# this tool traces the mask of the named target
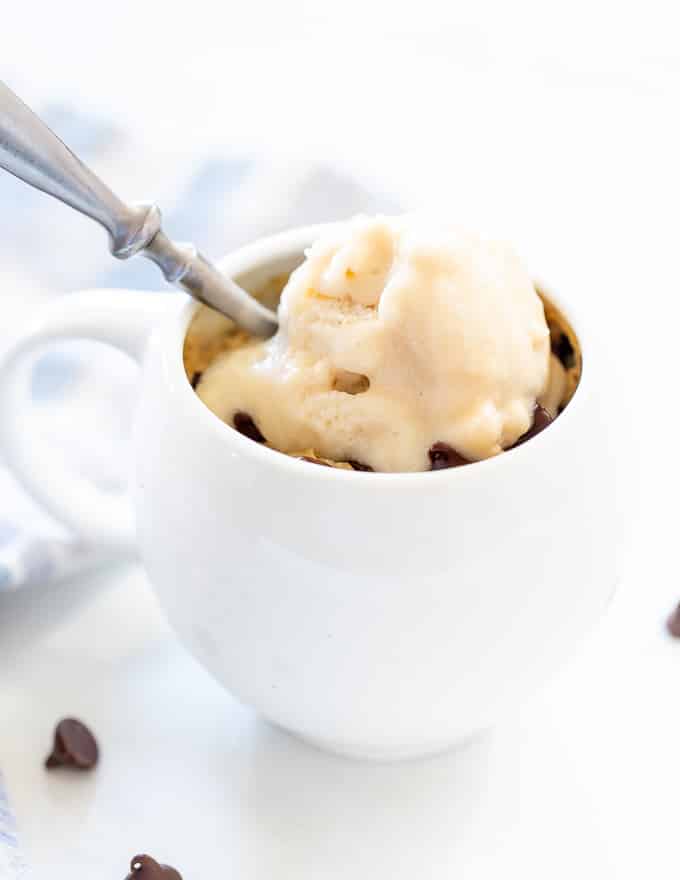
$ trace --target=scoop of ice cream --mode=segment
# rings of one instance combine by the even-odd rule
[[[304,263],[292,274],[284,290],[279,309],[280,329],[272,339],[223,354],[205,371],[197,392],[205,403],[231,425],[237,413],[247,413],[269,444],[284,453],[313,448],[322,457],[339,461],[357,460],[379,471],[420,471],[429,469],[428,449],[435,443],[446,443],[468,460],[488,458],[510,446],[531,427],[536,401],[548,386],[550,346],[543,305],[522,262],[507,246],[446,225],[409,217],[357,218],[329,230],[307,251]]]

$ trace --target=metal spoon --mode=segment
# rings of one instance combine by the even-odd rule
[[[278,322],[276,314],[263,306],[233,281],[225,276],[191,244],[179,244],[172,241],[162,232],[160,211],[155,204],[125,205],[4,83],[0,82],[0,166],[30,185],[56,198],[99,223],[109,232],[111,253],[121,260],[140,253],[158,265],[167,281],[182,288],[198,300],[226,315],[242,328],[258,336],[269,337],[277,330]]]

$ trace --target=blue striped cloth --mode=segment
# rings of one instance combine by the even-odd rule
[[[395,211],[394,200],[371,192],[352,179],[326,165],[287,161],[283,163],[221,153],[180,157],[158,153],[147,155],[137,148],[133,137],[101,119],[86,117],[66,105],[56,104],[38,109],[54,130],[124,198],[157,200],[164,212],[164,225],[171,237],[194,242],[213,259],[252,239],[298,225],[340,219],[362,212]],[[105,237],[94,225],[0,171],[0,287],[3,299],[3,324],[0,328],[0,350],[12,341],[9,328],[51,298],[74,289],[92,287],[165,288],[159,272],[144,259],[118,263],[108,254]],[[47,413],[45,423],[58,422],[67,397],[72,407],[64,421],[64,453],[71,449],[78,435],[97,425],[96,445],[107,447],[99,457],[84,447],[82,460],[68,462],[102,487],[120,487],[126,464],[113,451],[119,449],[116,432],[125,423],[134,383],[121,384],[119,362],[112,363],[108,372],[92,374],[92,360],[76,349],[60,349],[43,357],[34,368],[31,386],[32,402]],[[48,589],[61,579],[103,563],[99,548],[82,543],[78,535],[67,534],[26,497],[6,470],[0,467],[0,595],[25,588]],[[24,874],[25,866],[18,848],[14,821],[0,775],[0,880],[15,880]]]
[[[2,776],[0,773],[0,880],[19,880],[27,875],[26,864],[19,847],[15,820],[8,801]]]
[[[178,240],[193,241],[214,259],[248,240],[297,225],[344,218],[359,212],[395,211],[393,199],[370,192],[354,180],[330,167],[306,162],[279,162],[233,156],[199,154],[184,161],[170,156],[162,182],[163,193],[156,195],[164,214],[165,229]],[[158,270],[146,260],[116,261],[107,253],[106,240],[98,228],[0,171],[0,275],[4,314],[8,302],[10,319],[13,300],[23,316],[27,305],[80,287],[123,287],[161,290],[166,286]],[[98,563],[98,548],[84,546],[77,536],[65,535],[24,497],[7,473],[0,473],[0,594],[34,584],[42,586]],[[141,189],[136,192],[120,192],[125,197],[145,199],[149,180],[158,179],[165,157],[136,150],[133,138],[103,120],[84,116],[64,105],[51,105],[40,110],[53,129],[116,189],[119,178]],[[87,380],[90,359],[65,350],[46,355],[35,367],[31,390],[35,402],[47,410],[68,393],[78,393]],[[122,462],[100,460],[85,469],[86,476],[110,487],[121,483]],[[89,390],[88,404],[106,402],[107,392],[100,377]],[[106,422],[121,422],[120,414],[96,411],[101,438],[107,437]],[[118,381],[113,368],[107,380],[114,386]],[[0,347],[11,339],[0,336]]]

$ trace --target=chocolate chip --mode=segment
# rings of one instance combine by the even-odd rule
[[[666,621],[666,626],[669,634],[676,638],[680,638],[680,603]]]
[[[126,880],[182,880],[180,873],[175,869],[167,865],[160,864],[154,859],[148,855],[144,854],[136,855],[131,861],[130,866],[130,873],[127,875]]]
[[[550,414],[544,408],[537,404],[534,410],[534,419],[531,428],[520,437],[511,448],[514,448],[522,444],[544,430],[553,420]]]
[[[373,472],[374,469],[370,466],[356,460],[348,460],[348,464],[356,471]]]
[[[431,464],[431,471],[461,466],[471,462],[466,459],[448,444],[443,442],[436,442],[430,448],[428,452]]]
[[[191,387],[195,390],[203,374],[203,371],[196,371],[193,375],[191,379]]]
[[[243,412],[236,412],[233,418],[234,427],[242,434],[255,442],[262,443],[266,442],[265,438],[260,431],[251,416]]]
[[[305,455],[306,456],[299,456],[299,460],[324,466],[331,467],[331,465],[324,461]]]
[[[573,347],[567,335],[562,332],[556,341],[554,341],[551,347],[553,352],[567,370],[575,364],[575,355]]]
[[[45,767],[52,768],[62,766],[85,770],[92,769],[98,762],[98,746],[96,740],[90,730],[81,722],[75,719],[68,718],[60,721],[55,729],[53,750],[46,760]]]

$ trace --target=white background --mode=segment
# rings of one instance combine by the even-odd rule
[[[13,5],[3,12],[0,37],[5,78],[28,100],[37,101],[53,89],[133,130],[144,150],[187,154],[211,144],[333,162],[415,206],[444,207],[472,225],[492,226],[517,243],[534,269],[586,308],[618,360],[626,405],[620,432],[629,454],[633,536],[627,574],[607,619],[557,681],[483,743],[433,762],[371,768],[322,756],[262,726],[228,700],[180,649],[166,628],[140,571],[120,571],[0,605],[0,755],[30,858],[39,877],[122,877],[133,850],[146,849],[178,866],[187,880],[216,874],[241,880],[335,878],[613,878],[668,877],[677,871],[677,818],[680,787],[680,646],[664,636],[663,618],[680,596],[676,565],[678,472],[677,341],[679,322],[680,60],[674,4],[487,2],[460,4],[364,2],[120,2],[114,6],[69,1]],[[39,764],[55,718],[68,712],[89,719],[100,735],[105,760],[92,778],[46,777]],[[7,321],[20,304],[5,290]]]

